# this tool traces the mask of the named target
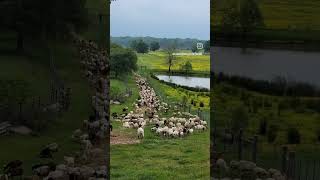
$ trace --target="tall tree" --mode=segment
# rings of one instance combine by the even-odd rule
[[[111,45],[110,54],[110,60],[111,72],[115,73],[115,76],[118,77],[119,75],[123,75],[131,72],[137,69],[137,56],[135,52],[130,49],[124,48],[118,45],[114,44]]]
[[[171,67],[173,66],[175,59],[176,61],[176,56],[174,54],[176,51],[176,47],[175,43],[173,44],[172,44],[165,49],[166,57],[166,63],[168,66],[168,70],[169,74],[171,71]]]
[[[240,24],[242,31],[243,34],[246,35],[246,33],[254,30],[255,28],[260,27],[264,25],[264,20],[261,12],[256,0],[242,0],[240,6],[241,4],[240,11]]]
[[[149,50],[149,45],[146,43],[141,39],[137,41],[135,40],[131,42],[131,48],[138,52],[139,53],[147,53]]]

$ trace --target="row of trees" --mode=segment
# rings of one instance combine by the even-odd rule
[[[155,41],[150,43],[150,44],[147,43],[141,39],[139,40],[133,40],[130,45],[130,47],[139,53],[148,53],[149,49],[151,51],[156,51],[160,49],[160,45],[159,42],[155,42]],[[206,53],[210,51],[210,41],[206,41],[203,45],[203,49]],[[192,52],[198,52],[201,50],[197,48],[197,44],[193,44],[192,48],[191,49]],[[165,48],[166,49],[171,48],[172,46],[172,44]],[[172,43],[176,45],[174,46],[177,47],[177,45],[176,43]]]
[[[149,45],[141,39],[139,40],[135,40],[131,42],[130,47],[139,53],[148,53],[149,49],[151,51],[155,51],[160,49],[160,44],[157,42],[151,42],[150,45]]]

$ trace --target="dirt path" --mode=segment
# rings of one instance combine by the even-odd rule
[[[140,140],[137,139],[132,137],[133,136],[126,135],[119,133],[111,133],[110,138],[110,144],[112,145],[116,145],[131,144],[135,144],[140,143]]]

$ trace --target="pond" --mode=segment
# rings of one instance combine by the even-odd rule
[[[202,77],[184,76],[178,76],[160,75],[156,75],[156,77],[157,77],[161,80],[172,83],[179,85],[190,87],[198,87],[203,88],[210,89],[210,78]]]
[[[211,47],[211,63],[213,71],[217,73],[222,72],[231,75],[237,75],[262,80],[271,80],[278,76],[284,77],[290,81],[294,81],[305,82],[320,86],[320,52],[308,52],[288,50],[281,50],[259,49],[249,48],[245,50],[241,48],[227,47]]]

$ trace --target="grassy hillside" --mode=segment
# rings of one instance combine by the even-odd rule
[[[67,112],[62,114],[55,120],[48,123],[48,127],[39,132],[38,136],[22,136],[18,135],[6,136],[0,136],[0,166],[13,160],[22,160],[24,169],[26,175],[31,174],[31,166],[35,164],[46,160],[39,159],[39,153],[42,148],[49,143],[55,142],[59,144],[59,151],[54,156],[54,162],[61,162],[64,155],[70,155],[79,149],[79,144],[72,141],[71,136],[73,131],[81,126],[84,119],[91,113],[89,85],[84,77],[77,52],[72,43],[64,40],[46,42],[52,48],[54,61],[58,73],[65,83],[67,87],[71,87],[71,99],[70,108]],[[44,48],[43,44],[36,41],[30,41],[27,39],[26,44],[25,53],[19,55],[15,53],[16,33],[8,31],[0,33],[0,80],[23,80],[29,83],[30,87],[30,93],[34,96],[40,96],[48,102],[50,90],[51,76],[49,66],[49,59],[46,48]],[[106,8],[106,2],[101,0],[91,0],[86,3],[91,13],[105,12],[108,15],[108,8]],[[97,31],[91,26],[81,34],[88,39],[94,39],[93,36],[97,38]],[[1,168],[0,174],[3,172]]]
[[[223,83],[215,86],[213,90],[214,94],[212,100],[216,107],[214,117],[218,131],[224,131],[225,128],[231,128],[232,108],[240,105],[247,109],[249,118],[248,125],[245,129],[244,133],[246,138],[250,138],[254,135],[258,134],[258,150],[257,157],[259,166],[266,167],[281,168],[281,157],[280,157],[282,145],[287,145],[291,151],[295,151],[297,159],[319,160],[318,151],[320,149],[317,131],[319,129],[320,115],[316,112],[309,109],[303,103],[295,108],[287,108],[281,111],[280,116],[278,113],[278,103],[284,99],[283,97],[271,96],[247,90]],[[287,132],[289,128],[295,128],[300,132],[300,144],[289,144]],[[256,105],[257,109],[253,111],[253,104],[246,104],[243,97],[244,92],[251,98],[251,102],[255,101],[262,102],[264,98],[265,105]],[[264,135],[259,134],[259,129],[261,124],[261,120],[265,117],[267,124],[267,133]],[[235,148],[225,155],[227,160],[237,159],[237,152]],[[275,132],[276,136],[274,142],[268,142],[268,136],[269,132]],[[216,150],[223,151],[223,140],[218,138],[218,146]],[[251,160],[249,146],[248,150],[244,150],[244,158],[250,160]],[[302,98],[302,103],[304,98]]]
[[[286,29],[289,27],[299,29],[309,29],[320,30],[320,20],[319,22],[320,14],[319,10],[320,8],[320,2],[317,0],[280,0],[282,1],[274,0],[260,0],[256,2],[258,2],[260,7],[266,24],[266,28],[275,29]],[[211,9],[211,18],[212,20],[211,25],[218,25],[221,19],[221,9],[224,0],[219,0],[215,2],[212,2]]]

